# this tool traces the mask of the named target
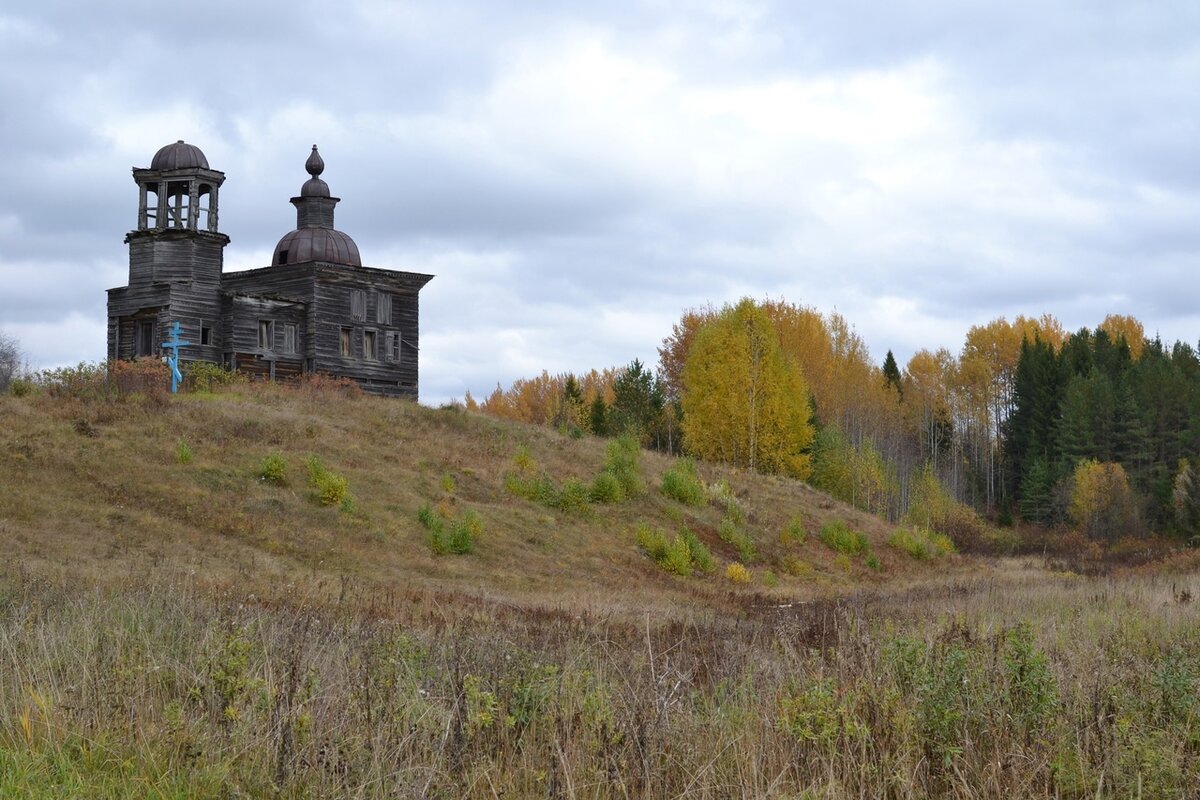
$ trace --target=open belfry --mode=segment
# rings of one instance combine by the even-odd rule
[[[219,194],[226,175],[211,168],[201,149],[181,140],[160,148],[147,168],[132,169],[139,192],[137,227],[125,236],[129,249],[129,285],[108,290],[108,359],[158,357],[170,327],[177,321],[186,346],[180,348],[180,362],[207,361],[254,376],[281,379],[316,372],[352,379],[369,393],[418,398],[419,292],[432,275],[363,266],[355,240],[335,228],[334,211],[338,200],[321,177],[325,166],[315,144],[305,164],[309,177],[292,201],[297,213],[296,228],[279,239],[270,266],[232,273],[223,272],[223,250],[230,240],[219,228]]]

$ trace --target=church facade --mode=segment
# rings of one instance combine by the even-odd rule
[[[368,393],[417,399],[418,389],[419,291],[433,276],[364,266],[354,240],[334,227],[334,208],[338,202],[321,176],[325,166],[315,144],[305,166],[310,177],[291,201],[297,212],[296,229],[284,235],[276,246],[270,267],[225,273],[222,254],[230,238],[219,230],[218,200],[225,173],[211,169],[204,154],[196,146],[179,141],[159,149],[148,168],[132,169],[139,191],[138,226],[125,237],[129,248],[129,285],[108,290],[108,359],[157,357],[172,325],[178,321],[186,346],[180,349],[180,361],[206,361],[255,376],[280,379],[318,372],[354,380]]]

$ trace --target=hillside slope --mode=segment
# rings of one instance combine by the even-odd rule
[[[717,608],[816,597],[871,584],[893,583],[971,568],[964,560],[949,558],[928,565],[885,545],[890,526],[794,481],[701,464],[700,474],[709,485],[726,480],[745,518],[736,528],[753,542],[752,581],[738,586],[725,578],[726,565],[743,557],[718,534],[727,509],[719,500],[688,507],[661,494],[661,476],[676,460],[651,452],[641,453],[642,494],[621,503],[564,512],[515,496],[504,487],[521,447],[536,463],[527,474],[543,472],[559,484],[570,477],[589,484],[603,467],[608,440],[571,439],[546,429],[508,423],[456,410],[435,410],[404,402],[271,386],[246,386],[211,394],[180,395],[162,403],[149,400],[91,401],[46,396],[0,397],[0,534],[7,543],[7,570],[117,585],[129,581],[196,582],[273,596],[298,588],[330,594],[383,588],[451,590],[504,601],[619,611],[671,607],[681,603]],[[716,570],[682,578],[660,569],[638,548],[634,531],[641,523],[671,535],[686,525],[713,551]],[[470,555],[434,555],[417,513],[425,504],[452,521],[473,509],[483,521],[484,532]],[[321,505],[310,485],[305,464],[313,456],[347,480],[353,503],[347,508]],[[875,558],[839,556],[818,540],[817,531],[833,518],[866,535]],[[263,460],[274,453],[286,464],[283,484],[270,483],[259,476]],[[799,518],[808,534],[805,542],[782,541],[780,531]]]

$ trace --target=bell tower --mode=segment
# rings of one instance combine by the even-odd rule
[[[133,168],[133,176],[139,190],[137,227],[126,236],[130,259],[129,286],[181,282],[219,286],[223,263],[223,249],[230,241],[218,228],[218,203],[219,189],[225,178],[224,173],[211,169],[203,152],[197,147],[180,140],[160,148],[154,156],[149,168]]]
[[[192,344],[179,353],[183,360],[206,360],[220,363],[223,341],[221,287],[224,249],[230,239],[218,229],[218,192],[225,178],[224,173],[211,169],[202,150],[181,140],[158,149],[149,168],[133,168],[133,176],[139,192],[137,226],[124,237],[129,249],[129,285],[108,291],[108,356],[111,360],[158,356],[167,331],[175,321],[181,325],[182,338]]]

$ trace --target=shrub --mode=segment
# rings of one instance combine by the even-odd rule
[[[316,456],[311,456],[307,462],[310,484],[316,491],[317,498],[320,503],[328,506],[337,505],[348,511],[353,507],[353,502],[348,489],[348,481],[345,477],[328,470]]]
[[[239,374],[226,369],[221,365],[203,361],[191,361],[183,363],[181,371],[184,377],[183,386],[186,390],[196,392],[211,392],[214,388],[230,386],[238,382],[243,378]]]
[[[12,380],[8,387],[8,391],[12,396],[19,397],[24,397],[34,393],[37,389],[37,385],[33,380],[23,377],[12,378]]]
[[[711,555],[708,550],[690,530],[683,529],[672,539],[668,540],[665,535],[642,522],[636,528],[636,539],[639,547],[651,557],[660,568],[681,576],[688,576],[697,570],[706,572],[716,568]]]
[[[590,498],[592,502],[606,504],[618,503],[624,500],[624,492],[618,479],[610,472],[602,470],[593,481],[590,492]]]
[[[768,588],[774,588],[778,586],[778,578],[773,571],[766,571],[763,575],[762,581],[764,586]]]
[[[703,505],[706,499],[706,492],[702,481],[699,475],[694,461],[689,458],[681,458],[663,473],[661,489],[664,495],[686,505],[697,506]]]
[[[192,463],[194,459],[194,453],[188,444],[182,438],[177,442],[176,453],[177,460],[179,464],[186,465]]]
[[[637,439],[629,435],[624,435],[607,445],[603,471],[611,473],[621,486],[625,497],[634,497],[641,493],[640,461],[641,449]]]
[[[781,544],[795,543],[798,544],[805,544],[807,537],[807,531],[802,520],[798,517],[793,517],[784,529],[780,531],[779,539]]]
[[[285,478],[286,464],[281,454],[277,453],[272,453],[265,457],[261,463],[258,470],[258,477],[264,481],[277,484],[284,484]]]
[[[723,518],[718,528],[718,536],[724,542],[733,546],[738,550],[739,556],[743,561],[750,562],[756,557],[757,553],[754,543],[746,533],[740,530],[732,518],[727,516]]]
[[[782,562],[782,568],[788,574],[795,577],[801,577],[810,574],[813,570],[812,566],[807,562],[793,556],[785,556]]]
[[[453,475],[449,473],[445,473],[441,478],[441,488],[448,494],[453,494],[456,489],[456,483]]]
[[[457,554],[468,554],[473,551],[478,538],[482,536],[484,529],[482,520],[479,514],[472,510],[467,510],[463,517],[452,525],[447,541],[447,548],[450,553]]]
[[[737,562],[732,562],[726,567],[725,575],[731,582],[739,584],[746,584],[750,582],[751,578],[751,573],[745,566]]]
[[[679,533],[687,545],[692,562],[695,567],[705,573],[712,572],[715,568],[715,563],[710,551],[699,539],[693,531],[683,527]]]
[[[519,445],[515,453],[513,459],[513,463],[519,472],[524,473],[533,472],[536,468],[536,463],[529,450],[525,445]]]
[[[473,510],[467,510],[461,518],[452,522],[448,531],[442,517],[427,503],[418,510],[418,519],[427,531],[427,543],[435,554],[440,555],[448,553],[460,555],[472,553],[477,542],[484,532],[484,526],[481,516]]]
[[[552,506],[566,512],[578,513],[587,510],[590,491],[588,486],[577,478],[571,477],[565,480],[553,500]]]
[[[865,561],[866,566],[873,571],[877,571],[881,569],[882,565],[881,563],[875,554],[869,554]]]
[[[921,560],[925,560],[939,557],[956,552],[954,546],[948,536],[917,528],[911,529],[898,529],[891,534],[888,539],[889,546],[907,553],[912,557]]]
[[[820,531],[819,538],[829,548],[837,553],[845,555],[855,555],[865,552],[869,546],[868,541],[864,534],[851,530],[842,520],[831,520],[823,525]]]

